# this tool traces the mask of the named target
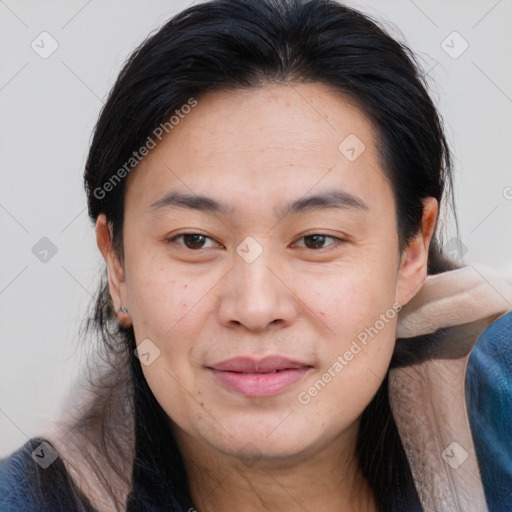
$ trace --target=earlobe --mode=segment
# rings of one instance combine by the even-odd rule
[[[107,267],[109,288],[115,309],[118,315],[119,322],[124,325],[130,323],[128,311],[125,306],[126,302],[126,294],[124,270],[114,248],[111,226],[107,224],[106,216],[102,214],[98,216],[96,223],[96,239],[98,247],[105,261]]]
[[[423,285],[427,276],[429,246],[434,233],[438,214],[438,203],[436,199],[432,197],[427,197],[424,201],[421,231],[412,239],[409,242],[402,255],[401,264],[399,272],[396,295],[396,299],[400,304],[405,305],[416,295]]]

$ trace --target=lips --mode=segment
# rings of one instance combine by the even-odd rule
[[[226,388],[249,397],[263,397],[275,395],[284,390],[301,379],[312,367],[311,365],[279,356],[270,356],[260,360],[247,357],[239,357],[223,361],[208,368],[222,385]]]

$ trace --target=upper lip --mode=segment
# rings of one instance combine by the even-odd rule
[[[250,357],[237,357],[226,360],[211,366],[209,368],[219,371],[229,371],[243,373],[262,373],[271,372],[277,370],[281,370],[303,368],[308,368],[312,366],[301,361],[292,360],[282,356],[268,356],[261,359],[257,359]]]

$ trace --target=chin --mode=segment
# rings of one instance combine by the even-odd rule
[[[310,446],[305,439],[286,438],[286,443],[282,436],[274,442],[270,443],[264,434],[258,437],[236,439],[236,444],[241,448],[233,450],[235,443],[228,447],[223,447],[229,454],[237,458],[245,465],[268,465],[285,467],[296,462],[297,459],[303,459]]]
[[[234,420],[230,422],[224,422],[223,426],[229,434],[216,439],[211,438],[211,430],[203,433],[208,443],[220,451],[243,460],[247,458],[252,464],[257,459],[272,461],[276,463],[280,461],[285,462],[298,457],[302,457],[309,452],[317,451],[321,445],[328,442],[329,433],[319,427],[317,432],[311,421],[299,421],[290,422],[296,413],[284,411],[280,414],[275,414],[263,420],[254,414],[247,418]]]

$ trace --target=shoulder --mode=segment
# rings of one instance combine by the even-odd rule
[[[479,372],[478,377],[485,380],[491,381],[495,380],[503,384],[507,384],[512,375],[512,310],[491,323],[483,332],[480,336],[471,353],[469,361],[471,369],[478,372],[477,368],[487,369],[489,372]],[[504,385],[504,390],[511,389]]]
[[[85,511],[94,512],[72,484],[62,461],[51,444],[45,438],[35,437],[26,442],[23,446],[9,456],[0,460],[0,510],[7,512],[13,511],[20,512],[34,512]]]
[[[510,427],[512,419],[512,311],[490,324],[480,336],[469,357],[466,374],[466,399],[468,414],[476,452],[490,510],[512,510],[512,495],[510,491],[512,484],[512,431]]]

